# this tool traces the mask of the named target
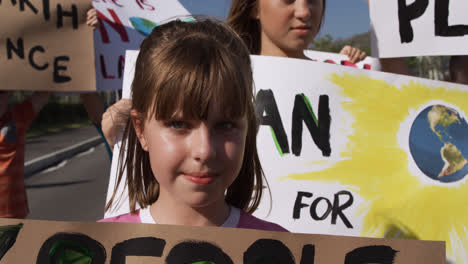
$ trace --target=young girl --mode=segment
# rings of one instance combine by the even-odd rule
[[[311,43],[321,28],[325,12],[326,0],[233,0],[229,14],[226,22],[238,33],[245,42],[252,54],[261,55],[286,57],[308,59],[303,52]],[[366,57],[366,53],[350,46],[345,46],[340,53],[347,55],[352,63],[358,62]]]
[[[254,93],[249,51],[236,33],[220,23],[207,20],[196,22],[186,22],[174,21],[158,27],[143,41],[136,63],[132,91],[132,101],[131,118],[124,133],[127,150],[120,153],[121,163],[118,181],[122,179],[122,173],[126,167],[131,213],[103,220],[109,222],[132,222],[203,226],[216,226],[249,228],[278,231],[286,231],[281,226],[255,218],[250,215],[257,207],[262,196],[263,174],[256,148],[257,121],[254,110]],[[108,209],[116,199],[115,192],[107,207]],[[137,203],[142,209],[135,211]]]

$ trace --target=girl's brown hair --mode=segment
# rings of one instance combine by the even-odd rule
[[[226,117],[233,117],[247,116],[248,125],[243,163],[238,176],[226,192],[226,202],[250,213],[257,208],[262,195],[263,173],[256,147],[256,137],[258,125],[254,109],[254,90],[249,51],[238,35],[223,23],[207,19],[194,22],[173,21],[155,28],[149,36],[142,42],[135,66],[135,74],[132,86],[132,108],[141,115],[141,123],[148,118],[155,118],[159,120],[167,120],[173,117],[174,113],[181,111],[184,118],[191,119],[206,119],[210,103],[223,108]],[[157,201],[159,194],[159,185],[152,172],[148,152],[144,151],[138,140],[131,120],[129,120],[125,129],[119,159],[119,170],[113,195],[106,206],[106,211],[111,208],[116,199],[117,188],[121,182],[125,171],[131,212],[135,212],[137,202],[142,209]]]
[[[258,0],[233,0],[231,6],[227,19],[227,24],[237,32],[246,44],[251,54],[258,55],[260,54],[261,42],[261,26],[258,20],[252,17],[253,12],[258,8]],[[319,31],[323,23],[326,7],[326,0],[322,0],[323,4],[322,18],[319,27]]]

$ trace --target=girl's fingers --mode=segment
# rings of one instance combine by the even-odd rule
[[[357,53],[357,49],[353,47],[352,47],[350,51],[350,52],[349,56],[348,54],[350,62],[355,63],[356,61]]]
[[[366,52],[362,51],[359,57],[360,62],[361,61],[365,59],[367,55]]]
[[[95,8],[91,8],[87,13],[87,19],[86,24],[89,26],[93,27],[95,29],[97,26],[98,25],[97,12]]]

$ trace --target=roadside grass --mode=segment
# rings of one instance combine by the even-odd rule
[[[64,103],[52,101],[44,106],[30,126],[26,134],[26,138],[29,138],[41,136],[48,134],[60,133],[65,130],[81,127],[92,124],[82,103]]]
[[[41,125],[36,125],[30,128],[26,133],[26,138],[30,138],[42,136],[48,134],[52,134],[61,132],[65,130],[77,128],[85,126],[90,125],[92,124],[90,120],[86,119],[87,120],[82,120],[71,122],[62,122],[53,124]]]

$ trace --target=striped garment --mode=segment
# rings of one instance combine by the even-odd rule
[[[25,218],[29,212],[24,181],[24,163],[25,141],[25,134],[29,126],[36,115],[30,101],[24,101],[23,103],[15,105],[12,109],[8,110],[0,119],[0,217],[5,218]]]

